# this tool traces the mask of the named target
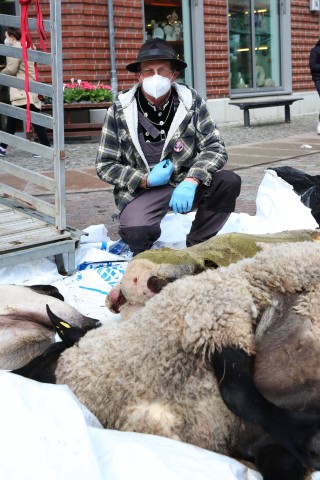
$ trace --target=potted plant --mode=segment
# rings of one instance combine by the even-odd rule
[[[85,81],[71,79],[71,82],[63,84],[64,117],[65,135],[79,129],[83,130],[83,124],[94,124],[97,131],[101,129],[107,110],[113,99],[111,86],[99,82],[95,84]],[[43,108],[46,110],[52,110],[52,101],[51,97],[43,97]],[[88,127],[88,133],[95,130]]]
[[[89,102],[93,103],[110,102],[112,101],[112,97],[111,86],[99,82],[96,84],[91,83],[86,81],[78,80],[75,83],[74,79],[71,79],[71,82],[64,84],[63,93],[64,103],[71,104],[69,103]]]

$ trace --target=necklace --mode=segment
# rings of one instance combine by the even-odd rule
[[[173,103],[173,99],[172,97],[171,101],[166,118],[163,120],[162,120],[159,122],[152,121],[149,117],[148,113],[143,110],[140,101],[140,92],[138,92],[138,94],[137,98],[139,107],[142,114],[146,117],[147,117],[150,122],[155,125],[162,126],[165,124],[169,117]],[[164,108],[166,108],[167,105],[166,104]],[[168,101],[167,104],[169,103]]]
[[[162,105],[158,107],[151,103],[146,99],[148,104],[155,112],[164,111],[168,105],[171,93],[169,91],[169,93],[166,98]],[[159,115],[161,114],[159,113],[158,113]],[[140,90],[139,93],[140,95]]]

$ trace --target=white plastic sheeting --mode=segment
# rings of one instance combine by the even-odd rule
[[[294,191],[292,185],[280,178],[274,170],[266,170],[264,177],[258,189],[256,200],[256,215],[251,215],[244,213],[232,213],[224,226],[218,234],[230,233],[233,232],[254,234],[275,233],[287,230],[306,229],[315,229],[318,225],[311,213],[311,210],[302,203],[299,196]],[[186,215],[175,214],[171,213],[166,216],[162,224],[163,231],[159,239],[155,244],[156,247],[169,246],[170,242],[172,247],[180,248],[185,246],[185,237],[190,229],[195,213],[193,212]]]
[[[102,429],[97,419],[82,406],[66,386],[40,384],[6,372],[0,372],[0,420],[1,424],[0,435],[1,462],[0,467],[0,480],[151,480],[214,480],[261,479],[260,475],[249,471],[244,465],[230,458],[183,443],[160,437],[135,433],[119,432]]]
[[[102,429],[98,421],[76,398],[67,386],[43,384],[17,376],[8,372],[0,372],[0,424],[0,445],[1,453],[0,480],[176,480],[262,480],[261,474],[231,458],[184,443],[158,436]],[[314,473],[311,480],[320,480],[320,473]]]
[[[236,232],[255,234],[272,233],[282,232],[286,230],[307,229],[315,229],[318,225],[311,213],[311,210],[302,203],[299,196],[295,193],[292,186],[278,176],[274,170],[267,170],[263,179],[259,187],[256,199],[256,215],[252,216],[244,213],[237,214],[233,213],[219,234],[225,233]]]
[[[0,445],[1,451],[0,480],[65,480],[151,480],[213,480],[259,480],[261,476],[235,460],[179,442],[155,436],[104,430],[100,428],[97,420],[80,404],[67,387],[41,384],[0,371]],[[106,293],[120,280],[127,265],[127,259],[110,253],[108,249],[112,244],[103,225],[98,225],[87,228],[88,236],[82,237],[80,247],[76,254],[76,260],[79,270],[71,277],[63,277],[58,273],[53,259],[43,259],[0,269],[0,284],[55,284],[68,302],[84,314],[106,321],[117,321],[119,316],[107,311],[104,304]],[[221,232],[270,233],[286,230],[317,228],[316,223],[309,209],[302,204],[290,185],[278,178],[275,172],[268,170],[259,188],[257,199],[257,212],[255,216],[233,213]],[[185,236],[194,217],[193,213],[186,215],[167,215],[162,224],[162,235],[154,247],[167,246],[181,249],[185,244]],[[312,478],[319,480],[320,474],[316,472]]]

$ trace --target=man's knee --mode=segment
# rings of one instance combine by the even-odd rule
[[[240,192],[241,188],[241,178],[239,175],[232,171],[226,170],[221,170],[217,172],[216,172],[214,176],[214,180],[216,176],[216,178],[218,182],[222,183],[229,189],[235,192],[238,196]]]
[[[214,174],[211,184],[207,189],[204,195],[205,208],[218,212],[234,212],[236,200],[240,193],[241,189],[241,177],[232,171],[220,170]]]
[[[151,226],[138,226],[124,227],[120,227],[119,234],[124,242],[128,245],[133,255],[135,255],[151,248],[153,244],[160,236],[161,232],[160,225],[155,225]]]

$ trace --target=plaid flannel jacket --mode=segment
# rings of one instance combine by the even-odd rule
[[[193,89],[184,85],[174,83],[173,86],[177,91],[180,102],[174,118],[164,146],[160,161],[165,158],[170,158],[174,165],[174,172],[169,183],[178,184],[187,176],[197,178],[206,185],[210,185],[212,175],[227,163],[227,153],[221,136],[210,116],[204,99]],[[96,168],[98,177],[106,182],[114,185],[114,199],[119,212],[141,192],[139,185],[144,174],[150,170],[139,144],[138,133],[137,107],[134,95],[139,85],[135,85],[131,90],[119,94],[107,112],[102,131],[101,139],[96,160]]]

